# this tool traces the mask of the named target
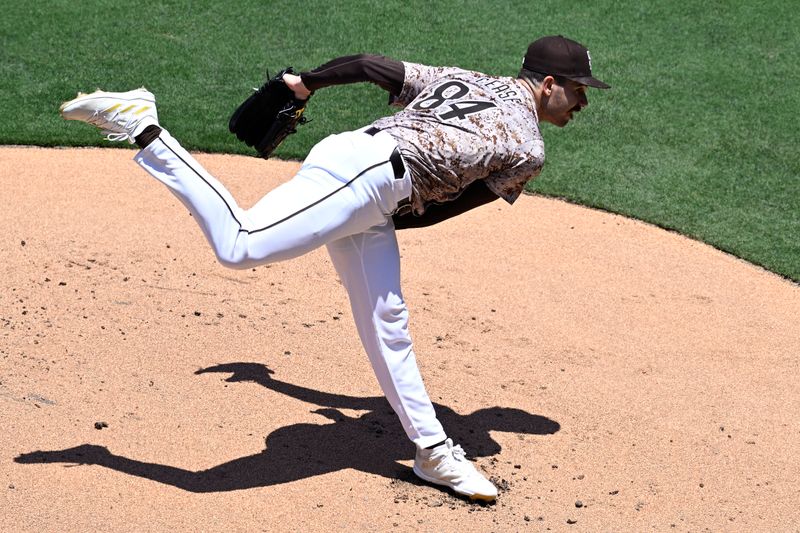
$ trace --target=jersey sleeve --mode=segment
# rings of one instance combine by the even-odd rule
[[[400,107],[404,107],[408,105],[428,86],[438,79],[446,76],[466,72],[462,69],[454,67],[435,67],[415,63],[403,62],[404,70],[404,78],[402,89],[399,94],[391,99],[390,104]]]
[[[531,158],[521,160],[515,165],[500,172],[495,172],[483,179],[489,190],[512,205],[522,193],[527,182],[539,175],[543,165],[543,158]]]

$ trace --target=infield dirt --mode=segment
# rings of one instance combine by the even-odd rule
[[[800,527],[800,391],[800,286],[709,247],[644,223],[550,199],[525,195],[512,207],[497,202],[431,228],[399,232],[404,286],[418,361],[444,426],[502,491],[495,505],[474,505],[416,480],[410,470],[413,451],[380,391],[356,335],[347,300],[324,249],[292,261],[243,272],[220,266],[184,206],[132,162],[133,150],[0,148],[2,278],[0,301],[0,525],[1,531],[674,531],[798,531]],[[200,153],[197,158],[247,206],[292,174],[298,164]]]

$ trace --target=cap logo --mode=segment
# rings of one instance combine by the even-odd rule
[[[590,54],[588,50],[586,52],[589,64],[589,68],[591,72],[592,66],[592,62]]]

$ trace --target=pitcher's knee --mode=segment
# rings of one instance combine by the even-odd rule
[[[219,263],[227,268],[241,270],[253,267],[260,263],[253,259],[253,254],[250,253],[249,244],[246,233],[238,233],[228,240],[212,241],[212,247]]]
[[[281,259],[273,253],[268,253],[263,250],[259,250],[257,254],[247,246],[235,246],[230,250],[223,252],[215,249],[215,253],[219,263],[228,268],[238,270],[242,270],[273,263]]]
[[[256,266],[252,261],[245,257],[223,256],[218,254],[217,258],[220,264],[227,268],[238,270],[244,270]]]
[[[257,262],[252,257],[245,246],[234,246],[228,250],[224,250],[215,249],[215,254],[220,264],[231,269],[242,270],[256,266]]]

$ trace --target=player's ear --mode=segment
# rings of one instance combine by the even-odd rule
[[[541,83],[541,91],[544,96],[548,97],[552,94],[553,88],[554,83],[555,85],[555,77],[548,75],[544,77]]]

